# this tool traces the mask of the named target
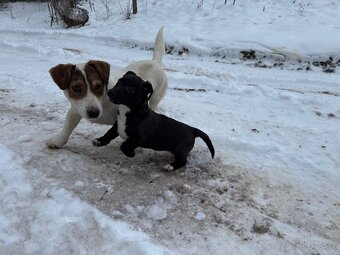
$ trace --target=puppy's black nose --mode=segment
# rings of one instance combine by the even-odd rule
[[[99,109],[92,107],[88,109],[87,110],[87,114],[89,118],[97,118],[99,115]]]

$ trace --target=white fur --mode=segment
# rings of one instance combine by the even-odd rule
[[[101,97],[96,96],[90,89],[90,85],[87,79],[86,74],[84,69],[86,64],[87,63],[81,63],[83,64],[78,64],[76,65],[76,69],[80,71],[83,75],[87,88],[87,92],[86,96],[81,99],[74,99],[69,97],[67,89],[63,91],[68,100],[70,101],[71,105],[75,112],[76,112],[83,118],[88,118],[87,115],[87,110],[92,108],[93,109],[94,108],[99,110],[99,115],[97,119],[100,119],[103,113],[103,109],[102,104],[103,98],[107,95],[104,95]]]
[[[121,103],[118,107],[118,114],[117,119],[118,129],[118,133],[122,139],[126,140],[128,139],[128,135],[126,133],[126,123],[127,117],[126,119],[126,114],[131,111],[131,109],[125,105],[121,105]]]
[[[79,122],[81,118],[85,118],[94,123],[108,125],[112,125],[116,122],[117,116],[118,106],[111,103],[105,91],[104,96],[100,97],[95,96],[88,87],[87,92],[86,96],[83,99],[77,100],[70,98],[68,94],[68,90],[63,91],[65,95],[71,103],[71,107],[67,114],[63,129],[58,135],[47,141],[47,146],[51,148],[60,148],[65,145],[70,135]],[[123,69],[110,73],[110,77],[108,86],[108,90],[115,86],[118,80],[128,71],[133,71],[144,80],[151,82],[154,92],[149,102],[151,107],[154,111],[165,94],[168,86],[167,78],[162,66],[162,57],[164,53],[163,28],[161,28],[156,36],[153,60],[146,60],[133,63]],[[88,119],[86,111],[90,108],[95,108],[99,110],[99,117],[95,119]],[[88,86],[84,69],[86,63],[76,64],[76,68],[82,72]]]

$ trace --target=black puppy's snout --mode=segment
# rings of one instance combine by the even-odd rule
[[[87,114],[89,118],[96,118],[98,117],[100,112],[98,111],[100,110],[94,107],[90,107],[92,108],[87,109]]]

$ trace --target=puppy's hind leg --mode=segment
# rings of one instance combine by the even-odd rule
[[[104,146],[108,144],[114,139],[118,136],[118,129],[117,120],[114,125],[107,131],[105,135],[92,141],[92,144],[97,147],[99,147]]]
[[[129,139],[124,142],[123,143],[120,148],[121,148],[121,151],[128,157],[134,157],[135,155],[135,149],[139,146],[134,142],[132,141],[134,140]]]
[[[163,169],[166,171],[172,171],[182,167],[186,165],[187,161],[187,157],[189,152],[177,152],[175,153],[174,154],[175,160],[170,164],[163,166]]]
[[[66,117],[64,126],[62,131],[56,136],[50,139],[45,143],[48,147],[53,149],[60,148],[66,144],[70,135],[75,128],[79,123],[81,119],[81,116],[77,113],[76,113],[71,109],[69,109],[69,110]]]

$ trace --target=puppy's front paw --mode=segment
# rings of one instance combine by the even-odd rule
[[[65,138],[65,137],[61,135],[58,135],[48,140],[46,143],[47,146],[52,149],[58,149],[64,146],[67,142],[67,138]]]
[[[163,170],[167,171],[168,172],[175,170],[174,169],[174,167],[169,164],[163,166]]]
[[[97,147],[101,147],[105,145],[106,144],[102,144],[102,143],[99,139],[96,139],[92,140],[92,145]]]

